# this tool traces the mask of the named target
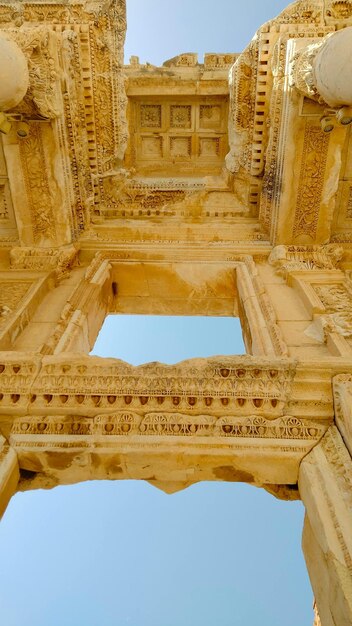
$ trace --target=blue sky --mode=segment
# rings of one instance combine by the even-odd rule
[[[313,621],[311,592],[300,546],[303,512],[302,504],[280,502],[265,492],[243,484],[221,483],[204,483],[170,496],[142,482],[128,481],[106,481],[18,494],[13,498],[0,525],[0,623],[7,626],[172,626],[311,626]],[[213,52],[240,51],[248,42],[259,25],[279,12],[287,3],[276,0],[220,0],[215,4],[209,0],[127,0],[129,31],[126,44],[126,61],[132,53],[155,65],[184,51]],[[226,318],[163,319],[114,316],[108,319],[94,351],[102,356],[115,356],[135,363],[156,360],[174,362],[191,356],[243,352],[237,320]]]
[[[175,1],[163,0],[127,0],[127,9],[128,27],[125,50],[125,63],[131,55],[138,55],[141,61],[158,65],[182,52],[198,52],[200,59],[205,52],[240,52],[249,42],[257,29],[265,22],[280,13],[290,3],[285,0],[216,0],[179,0]]]
[[[278,501],[264,491],[244,484],[224,483],[202,483],[170,496],[140,481],[104,481],[87,483],[51,490],[20,493],[13,498],[0,525],[0,596],[1,624],[8,626],[98,626],[312,626],[312,596],[300,546],[304,507],[299,502],[289,503]],[[101,356],[118,356],[135,364],[151,360],[171,362],[194,356],[243,352],[239,321],[233,318],[174,318],[130,316],[108,316],[94,349]]]

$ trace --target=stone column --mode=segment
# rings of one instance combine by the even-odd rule
[[[0,35],[0,111],[6,111],[15,107],[21,102],[26,93],[29,86],[29,73],[26,59],[20,47],[3,32]]]
[[[352,65],[351,61],[352,43],[352,27],[347,27],[332,34],[325,38],[324,42],[319,48],[313,63],[313,80],[319,94],[328,105],[334,108],[346,105],[352,105]]]
[[[348,27],[331,34],[321,40],[308,45],[300,51],[293,67],[293,83],[299,91],[308,97],[319,101],[334,109],[352,106],[352,65],[351,61],[352,47],[352,27]],[[342,123],[350,123],[347,121],[342,119]]]
[[[0,434],[0,518],[1,518],[7,506],[9,501],[16,490],[19,478],[19,470],[17,456],[14,450],[7,444],[5,439]]]
[[[336,426],[331,426],[321,441],[305,458],[301,464],[299,476],[299,486],[300,494],[306,508],[306,515],[303,534],[303,549],[321,621],[321,626],[351,626],[352,620],[352,461],[349,453]]]

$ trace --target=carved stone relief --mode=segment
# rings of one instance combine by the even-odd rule
[[[324,181],[326,164],[329,142],[329,135],[322,132],[320,128],[308,123],[305,134],[299,187],[295,213],[295,217],[293,235],[295,239],[304,234],[314,241],[319,217],[319,212]]]
[[[336,332],[341,335],[348,338],[352,336],[352,295],[345,286],[336,284],[337,285],[313,285],[314,290],[318,296],[325,308],[326,314],[321,317],[321,321],[325,335],[330,332]]]
[[[20,145],[20,153],[25,183],[31,214],[34,242],[39,245],[47,240],[55,241],[56,234],[53,201],[50,185],[47,174],[46,160],[45,156],[42,133],[38,123],[31,124],[31,131],[27,138],[22,141]]]
[[[329,0],[326,4],[326,17],[341,20],[346,20],[352,16],[352,4],[350,0]]]
[[[176,490],[199,480],[241,480],[264,487],[279,498],[298,498],[297,479],[301,463],[300,490],[317,543],[325,532],[330,551],[323,555],[339,584],[328,601],[351,579],[352,567],[347,532],[351,496],[350,445],[352,294],[349,276],[352,270],[351,234],[341,221],[330,240],[338,179],[345,187],[343,202],[344,220],[351,220],[349,132],[337,126],[330,135],[319,126],[324,107],[319,105],[310,74],[313,58],[326,34],[347,27],[352,16],[351,1],[302,0],[289,6],[279,17],[263,26],[243,54],[207,54],[202,65],[194,53],[180,54],[160,68],[139,65],[138,58],[123,68],[122,48],[126,25],[124,0],[69,2],[0,3],[0,26],[22,49],[28,60],[30,83],[26,98],[13,110],[13,129],[3,139],[11,182],[0,154],[0,224],[13,224],[10,187],[20,236],[19,243],[1,239],[0,325],[2,346],[29,346],[27,323],[40,335],[34,351],[0,352],[0,400],[1,430],[7,438],[0,441],[0,511],[2,503],[2,463],[12,454],[13,494],[18,480],[17,457],[23,474],[19,488],[32,488],[95,478],[140,478]],[[177,313],[213,313],[240,316],[248,348],[256,356],[200,358],[169,366],[158,363],[135,367],[116,359],[101,359],[87,356],[105,315],[144,306],[149,299],[159,314],[171,301],[177,279]],[[322,326],[322,341],[306,342],[305,330],[312,318]],[[230,151],[225,172],[228,97],[227,70],[234,63],[230,73]],[[325,595],[316,595],[323,626],[326,622]],[[17,137],[18,123],[24,119],[29,123],[29,136]],[[131,136],[125,160],[128,118]],[[130,101],[126,115],[125,79]],[[347,345],[345,352],[336,348],[338,341]],[[347,576],[339,579],[338,563]],[[43,339],[41,323],[49,328]],[[66,467],[54,468],[56,459]]]
[[[70,246],[62,249],[48,248],[25,248],[27,247],[13,248],[10,253],[11,265],[12,269],[26,269],[34,271],[44,271],[49,272],[55,270],[58,280],[67,277],[74,264],[78,262],[78,250],[75,246]]]
[[[292,271],[303,271],[319,269],[331,270],[336,268],[343,255],[343,248],[333,244],[323,246],[289,246],[281,245],[274,248],[270,254],[269,261],[276,269],[277,273],[285,277]]]
[[[6,34],[11,36],[21,48],[25,55],[28,63],[30,81],[29,88],[22,103],[15,110],[30,117],[37,116],[47,119],[55,118],[63,114],[62,107],[61,91],[59,86],[62,72],[59,65],[58,53],[60,44],[60,39],[58,35],[46,26],[30,28],[22,28],[21,30],[7,29]]]
[[[0,284],[0,332],[7,323],[10,320],[28,291],[32,284],[32,281],[25,280],[23,281],[14,280],[12,281],[2,281]]]
[[[175,413],[169,413],[162,411],[142,415],[129,411],[98,415],[91,419],[60,416],[38,418],[27,416],[18,419],[14,422],[11,432],[11,442],[25,447],[27,439],[29,445],[32,445],[34,435],[40,445],[40,437],[50,435],[56,437],[71,436],[76,439],[84,436],[113,438],[118,437],[148,436],[157,437],[217,437],[247,439],[317,440],[325,431],[325,427],[318,423],[303,421],[293,417],[286,416],[272,420],[254,416],[243,419],[232,416],[223,417],[218,419],[211,415],[191,415]],[[56,443],[59,447],[60,438]],[[46,446],[43,440],[42,445]]]

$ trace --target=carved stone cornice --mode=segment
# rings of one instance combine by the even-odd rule
[[[257,360],[251,357],[223,357],[185,361],[176,365],[149,364],[136,367],[115,359],[70,355],[42,357],[39,373],[35,374],[37,361],[26,364],[28,357],[16,372],[15,354],[9,353],[5,358],[1,375],[3,393],[17,390],[22,397],[20,405],[25,402],[22,377],[29,367],[34,376],[26,379],[34,412],[39,407],[62,407],[65,413],[73,410],[72,400],[76,411],[96,411],[96,406],[111,408],[117,405],[130,408],[143,406],[149,411],[151,406],[158,408],[161,404],[175,411],[179,411],[181,406],[194,412],[196,405],[198,413],[208,406],[231,414],[248,415],[257,410],[259,415],[280,416],[289,396],[295,369],[293,362],[282,360]]]
[[[295,361],[285,358],[262,358],[246,356],[193,359],[174,365],[152,363],[136,367],[117,359],[110,359],[66,353],[53,356],[32,355],[27,353],[1,352],[0,357],[0,379],[1,385],[0,414],[56,415],[60,414],[91,415],[119,410],[153,412],[162,410],[167,412],[199,414],[209,413],[220,416],[247,416],[256,415],[274,419],[285,414],[330,422],[333,416],[332,405],[331,376],[347,366],[338,359],[328,360],[312,373],[310,364],[300,365],[297,371]]]
[[[135,367],[115,359],[66,355],[51,357],[30,357],[3,353],[0,365],[0,380],[2,391],[0,402],[0,422],[18,456],[24,479],[21,488],[34,488],[92,478],[115,477],[149,478],[154,473],[156,483],[170,483],[168,490],[178,489],[198,480],[245,480],[254,484],[295,484],[299,462],[321,438],[329,424],[329,420],[311,417],[300,418],[286,412],[288,406],[293,407],[297,387],[294,383],[295,365],[288,359],[255,359],[251,357],[223,357],[192,360],[169,366],[157,363]],[[166,463],[159,464],[159,454],[171,453]],[[148,464],[134,463],[147,455]],[[175,445],[184,452],[174,456]],[[118,468],[111,465],[117,458],[121,459]],[[267,459],[264,465],[258,461],[259,457]],[[178,474],[177,486],[173,477]],[[276,463],[282,457],[285,463]],[[97,467],[95,459],[100,459]]]

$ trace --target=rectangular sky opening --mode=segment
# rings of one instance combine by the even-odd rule
[[[141,315],[108,315],[105,320],[91,354],[98,356],[119,358],[134,365],[156,361],[171,364],[190,358],[223,355],[236,355],[245,354],[245,348],[243,342],[240,319],[233,317],[167,316]]]

